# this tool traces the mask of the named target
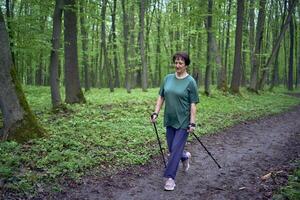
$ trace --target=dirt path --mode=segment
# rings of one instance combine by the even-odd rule
[[[255,121],[246,122],[211,136],[206,136],[201,138],[202,142],[204,143],[221,165],[223,169],[218,169],[214,163],[201,146],[195,141],[186,147],[192,154],[192,161],[190,169],[187,174],[179,170],[177,175],[176,182],[177,186],[173,192],[167,192],[163,190],[164,183],[162,177],[163,167],[159,156],[151,165],[138,168],[121,173],[114,176],[99,180],[95,177],[86,178],[82,184],[73,188],[66,188],[66,191],[52,198],[57,199],[98,199],[143,200],[178,199],[182,200],[189,199],[205,200],[258,199],[271,199],[272,191],[277,188],[286,181],[288,171],[293,168],[292,160],[300,157],[300,106],[296,106],[291,111],[278,115],[269,117]],[[263,182],[260,177],[270,172],[273,171],[275,175]]]

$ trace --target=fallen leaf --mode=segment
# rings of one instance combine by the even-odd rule
[[[272,173],[272,172],[269,173],[261,177],[261,180],[266,180],[271,177]]]

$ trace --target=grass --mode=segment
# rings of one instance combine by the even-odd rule
[[[25,87],[25,92],[29,103],[33,111],[37,116],[39,121],[49,134],[43,138],[32,140],[23,145],[10,141],[0,143],[0,180],[3,184],[3,188],[26,194],[33,193],[48,184],[52,185],[55,191],[60,190],[56,183],[58,178],[62,176],[77,180],[91,169],[105,169],[99,176],[105,175],[116,172],[126,166],[146,164],[155,155],[159,153],[153,128],[149,121],[149,114],[153,111],[159,88],[149,89],[147,93],[135,88],[130,95],[123,89],[116,89],[114,93],[110,93],[108,89],[93,89],[85,94],[87,104],[67,105],[69,111],[55,114],[51,112],[50,87]],[[197,106],[197,122],[198,126],[197,134],[211,134],[219,130],[245,120],[254,119],[267,115],[279,113],[295,105],[300,104],[300,99],[284,94],[285,90],[278,87],[275,92],[263,92],[259,96],[242,90],[242,96],[236,96],[229,94],[223,94],[217,91],[213,91],[213,96],[207,97],[201,94],[200,102]],[[163,146],[167,147],[164,140],[164,129],[162,125],[163,111],[158,120],[158,130],[163,141]]]

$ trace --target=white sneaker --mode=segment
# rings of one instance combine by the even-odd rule
[[[168,178],[165,183],[164,189],[167,191],[173,191],[176,185],[174,180],[172,178]]]
[[[191,153],[190,152],[186,152],[186,154],[188,158],[182,162],[183,166],[183,170],[186,172],[189,170],[190,166],[189,162],[191,157]]]

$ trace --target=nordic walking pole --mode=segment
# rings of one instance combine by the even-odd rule
[[[192,133],[201,145],[206,151],[213,160],[217,165],[220,169],[221,167],[212,155],[207,149],[204,145],[200,140],[198,136],[193,132]]]
[[[156,125],[156,122],[151,122],[153,123],[157,138],[160,150],[163,160],[165,168],[166,168],[166,163],[165,159],[161,145],[161,144],[158,133]]]

